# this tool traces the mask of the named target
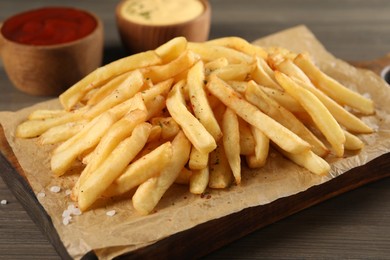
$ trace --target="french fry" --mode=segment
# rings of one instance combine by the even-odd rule
[[[351,90],[344,86],[334,79],[330,77],[317,68],[310,58],[303,54],[299,54],[294,60],[294,62],[310,79],[313,84],[324,92],[337,102],[342,105],[347,105],[351,107],[364,114],[369,115],[374,113],[374,105],[372,100],[365,97],[356,92]]]
[[[185,167],[183,167],[183,168],[180,172],[176,179],[175,178],[175,183],[178,184],[185,185],[189,185],[191,174],[192,176],[192,171],[188,169]]]
[[[135,156],[136,156],[145,144],[148,138],[149,132],[150,134],[151,125],[147,123],[140,123],[133,131],[131,136],[123,140],[112,152],[109,156],[98,169],[96,169],[80,187],[80,191],[78,195],[78,205],[81,211],[86,211],[105,191],[122,173]]]
[[[239,126],[239,140],[240,154],[245,155],[249,155],[254,153],[255,151],[255,140],[254,140],[250,126],[247,122],[240,118],[238,118]]]
[[[199,55],[204,62],[215,60],[223,57],[227,59],[231,63],[249,63],[253,62],[253,57],[246,54],[236,50],[222,46],[192,42],[188,42],[188,49]]]
[[[102,67],[98,68],[76,83],[71,87],[59,96],[60,101],[63,106],[65,110],[70,111],[83,97],[89,90],[98,87],[102,85],[112,78],[126,72],[145,67],[160,64],[162,59],[153,51],[148,51],[129,56],[115,61]]]
[[[188,166],[191,170],[200,170],[206,168],[208,164],[209,154],[208,152],[204,153],[199,151],[193,146],[191,150]]]
[[[305,111],[303,107],[293,98],[287,93],[283,90],[283,91],[270,88],[262,87],[260,86],[263,92],[264,92],[269,96],[291,112],[294,113],[301,113]]]
[[[135,95],[139,91],[142,86],[144,82],[143,77],[139,70],[135,70],[112,92],[100,102],[92,106],[89,110],[84,113],[84,116],[88,118],[93,118],[107,110],[127,100]]]
[[[204,66],[202,61],[198,61],[189,71],[187,81],[190,101],[195,115],[200,122],[213,137],[217,141],[221,138],[222,134],[221,130],[210,106],[204,86],[205,77],[204,72]]]
[[[298,165],[303,167],[310,171],[311,172],[317,175],[323,175],[327,174],[330,170],[330,166],[324,159],[320,157],[310,150],[302,152],[303,153],[294,154],[279,150],[282,154]]]
[[[250,64],[231,64],[218,69],[217,69],[209,74],[213,74],[226,81],[234,80],[239,81],[243,81],[250,77],[251,74],[255,67],[254,65]]]
[[[207,41],[206,44],[222,46],[226,47],[231,48],[244,53],[250,56],[258,56],[264,58],[266,58],[268,54],[262,47],[255,45],[251,44],[242,38],[238,37],[224,37],[220,38]]]
[[[77,121],[71,122],[65,124],[53,127],[44,132],[39,138],[40,143],[44,145],[47,144],[54,144],[59,143],[66,140],[70,138],[82,130],[88,122],[87,120],[81,120]]]
[[[117,120],[117,117],[111,113],[107,112],[101,115],[93,120],[80,132],[67,141],[63,143],[55,149],[52,155],[50,163],[52,172],[56,175],[59,176],[63,175],[73,164],[73,163],[80,154],[90,148],[95,146],[113,123]]]
[[[184,52],[186,49],[187,45],[187,41],[185,37],[176,37],[162,45],[156,48],[155,51],[161,58],[163,64],[168,63],[180,56],[180,54]]]
[[[45,109],[38,109],[40,110],[35,110],[28,116],[28,120],[41,120],[51,118],[57,118],[55,117],[63,116],[66,112],[65,110],[59,109],[55,110]]]
[[[257,107],[262,111],[295,133],[312,146],[312,150],[319,156],[323,157],[329,153],[329,151],[325,145],[292,113],[288,110],[281,106],[275,101],[269,97],[263,91],[257,84],[252,81],[250,81],[246,90],[245,95],[246,99]]]
[[[205,71],[205,75],[207,76],[212,72],[219,69],[224,67],[228,65],[229,63],[229,61],[224,57],[222,57],[208,62],[204,64]]]
[[[143,73],[145,78],[150,78],[153,83],[160,82],[171,78],[177,75],[186,70],[196,63],[199,58],[197,55],[190,51],[186,51],[174,60],[166,64],[147,67],[143,69]]]
[[[158,97],[157,95],[154,99],[147,102],[145,104],[146,109],[148,114],[147,116],[147,120],[151,120],[150,119],[158,116],[162,116],[163,111],[165,107],[165,104],[166,98],[160,95]]]
[[[147,115],[146,111],[140,110],[133,110],[127,114],[127,115],[116,122],[109,128],[107,132],[102,138],[93,152],[89,161],[89,162],[82,172],[80,176],[73,189],[74,197],[78,192],[78,188],[83,185],[90,175],[94,171],[99,167],[120,142],[131,135],[134,128],[138,125],[145,121]]]
[[[231,109],[227,108],[223,116],[222,122],[223,140],[223,144],[227,160],[229,164],[236,182],[237,184],[241,184],[241,173],[240,140],[239,122],[237,116]]]
[[[216,149],[210,153],[209,162],[209,184],[208,184],[210,188],[222,189],[230,186],[232,182],[233,176],[231,169],[225,154],[225,150],[223,145],[220,142]]]
[[[179,133],[180,129],[179,125],[174,121],[172,117],[156,117],[151,120],[152,125],[158,125],[161,129],[161,137],[163,140],[167,140],[172,138],[176,136]]]
[[[198,170],[194,170],[191,175],[190,177],[189,184],[189,189],[192,194],[200,194],[204,193],[208,186],[209,180],[209,168],[207,165],[205,168]]]
[[[165,167],[169,165],[172,161],[173,150],[171,142],[166,142],[158,147],[130,164],[120,176],[112,183],[105,196],[110,196],[123,194],[135,188],[151,178],[161,174]],[[184,165],[174,173],[177,175]]]
[[[189,154],[191,145],[188,140],[181,131],[175,138],[172,143],[172,156],[167,164],[158,176],[153,177],[149,179],[138,187],[132,199],[134,208],[142,214],[147,214],[151,212],[155,207],[163,195],[174,182],[177,178],[179,174],[184,167],[188,159]]]
[[[277,80],[281,86],[303,106],[310,116],[316,126],[322,133],[329,142],[334,150],[335,154],[339,157],[343,157],[344,151],[345,135],[343,131],[338,123],[329,111],[317,97],[309,91],[297,84],[291,79],[283,73],[276,71],[275,74]]]
[[[215,149],[216,143],[214,139],[210,133],[206,129],[188,110],[185,105],[182,89],[184,85],[184,82],[178,82],[173,88],[169,94],[166,103],[167,108],[174,120],[180,125],[184,132],[187,137],[196,148],[199,152],[207,153]]]
[[[263,133],[258,129],[253,126],[251,126],[252,135],[253,135],[255,142],[255,150],[254,154],[246,156],[246,161],[250,169],[251,168],[259,168],[265,165],[268,156],[269,148],[269,138]]]
[[[251,76],[253,80],[257,82],[259,84],[273,89],[282,90],[282,89],[273,78],[273,71],[268,67],[268,70],[265,69],[267,65],[265,61],[259,58],[256,59],[256,64],[255,68],[252,72]]]
[[[345,135],[346,139],[345,143],[344,145],[346,150],[361,150],[364,146],[364,142],[361,140],[356,136],[352,134],[347,131],[344,130]]]
[[[151,101],[156,97],[160,95],[165,96],[167,95],[173,83],[173,79],[170,79],[160,82],[152,87],[142,91],[142,96],[145,103]]]
[[[211,93],[220,99],[225,105],[233,110],[240,117],[250,124],[260,129],[264,133],[274,142],[283,149],[292,153],[298,153],[310,149],[310,145],[295,134],[268,116],[263,113],[253,105],[239,97],[235,91],[226,85],[226,83],[216,77],[209,77],[211,78],[207,87]]]

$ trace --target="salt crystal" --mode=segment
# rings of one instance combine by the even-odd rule
[[[1,205],[6,205],[8,203],[7,200],[1,200],[0,204],[1,202]]]
[[[67,225],[71,222],[69,221],[73,218],[70,216],[66,216],[68,217],[64,217],[62,222],[63,222],[64,225]]]
[[[82,213],[80,209],[79,208],[75,208],[72,212],[73,215],[81,215]]]
[[[106,211],[106,215],[111,217],[115,215],[116,213],[116,211],[115,210],[111,210],[107,212]]]
[[[72,191],[69,189],[68,188],[65,192],[66,195],[68,196],[72,194]]]
[[[38,198],[42,198],[45,197],[45,193],[43,192],[39,192],[37,195]]]
[[[60,192],[61,188],[58,186],[52,186],[50,189],[51,192],[56,193]]]
[[[69,217],[71,215],[71,211],[67,210],[64,210],[62,214],[62,217]]]

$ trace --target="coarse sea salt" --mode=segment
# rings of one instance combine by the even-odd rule
[[[65,225],[67,225],[71,222],[72,216],[77,216],[82,214],[81,210],[73,205],[75,204],[72,204],[68,205],[67,209],[63,211],[62,215],[63,221],[61,222]]]
[[[5,205],[9,202],[6,200],[1,200],[0,204],[1,202],[1,205]]]
[[[46,196],[47,195],[43,192],[39,192],[37,195],[38,198],[42,198]]]
[[[52,186],[51,188],[50,186],[50,191],[54,193],[57,193],[61,191],[61,188],[58,186]]]
[[[115,215],[116,213],[116,211],[115,210],[111,210],[107,212],[106,211],[106,215],[111,217]]]

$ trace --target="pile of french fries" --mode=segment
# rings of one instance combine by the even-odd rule
[[[33,112],[28,119],[17,127],[16,136],[22,138],[37,138],[41,144],[57,144],[51,153],[51,170],[57,177],[66,174],[76,162],[82,162],[85,166],[73,188],[71,197],[75,200],[82,211],[89,210],[99,198],[130,194],[135,209],[142,214],[150,214],[168,188],[175,183],[188,184],[190,193],[201,194],[209,188],[222,189],[241,182],[242,167],[259,168],[265,164],[271,147],[314,174],[327,174],[331,167],[325,159],[329,154],[342,158],[345,150],[359,150],[365,145],[356,135],[372,133],[372,129],[358,117],[375,113],[373,101],[347,88],[321,71],[306,53],[295,53],[283,48],[262,48],[237,37],[221,38],[202,43],[187,42],[186,38],[178,37],[153,50],[122,58],[94,71],[59,96],[62,110],[38,110]]]

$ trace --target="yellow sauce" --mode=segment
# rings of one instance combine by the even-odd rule
[[[198,0],[129,0],[123,4],[121,12],[123,16],[127,19],[137,23],[151,25],[165,25],[181,23],[194,19],[202,13],[204,9],[203,4]]]

